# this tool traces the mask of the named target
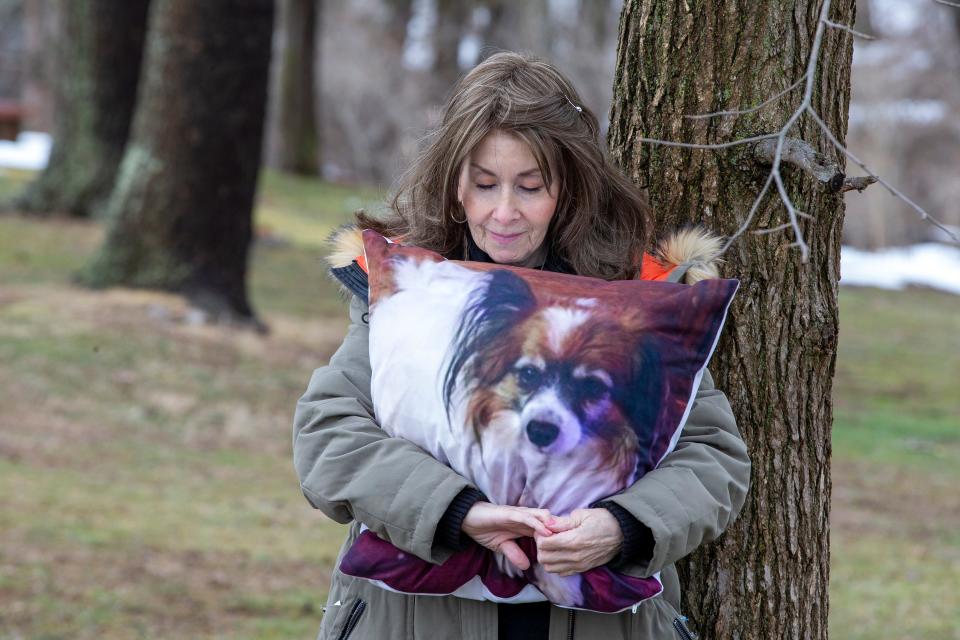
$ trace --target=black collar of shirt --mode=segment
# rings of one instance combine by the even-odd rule
[[[558,255],[551,247],[541,270],[559,273],[573,274],[574,272],[568,262]],[[471,234],[468,229],[466,232],[467,250],[467,259],[471,261],[489,263],[494,262],[487,253],[482,250],[475,242]]]

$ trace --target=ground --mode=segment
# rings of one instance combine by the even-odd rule
[[[344,530],[310,508],[300,494],[290,458],[292,408],[313,370],[338,346],[347,315],[319,260],[321,240],[355,208],[378,197],[372,192],[267,175],[262,186],[257,218],[258,242],[252,260],[252,301],[271,328],[269,336],[201,324],[179,298],[164,294],[119,289],[97,294],[71,286],[71,275],[94,249],[103,234],[100,223],[0,218],[0,593],[0,638],[311,638],[317,630],[332,563]],[[960,405],[960,297],[923,290],[899,292],[843,288],[834,438],[830,633],[837,638],[960,638]],[[29,176],[0,173],[0,199]]]

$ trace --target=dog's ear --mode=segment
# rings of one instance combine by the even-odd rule
[[[663,369],[661,350],[663,346],[660,339],[655,335],[647,334],[642,336],[635,346],[632,355],[632,366],[631,379],[626,406],[629,417],[638,438],[639,448],[639,465],[645,465],[648,461],[657,423],[663,406],[666,388],[665,378],[666,373]]]
[[[480,351],[502,342],[504,336],[511,328],[531,314],[536,309],[536,301],[533,291],[525,280],[510,271],[499,269],[488,272],[485,285],[478,288],[471,296],[464,310],[448,356],[449,365],[445,375],[443,390],[444,402],[448,409],[460,373],[466,368],[472,369],[475,365],[471,361]]]

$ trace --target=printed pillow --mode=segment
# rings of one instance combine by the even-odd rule
[[[738,284],[736,280],[709,280],[690,285],[635,280],[614,282],[494,264],[445,260],[435,252],[393,243],[372,231],[363,232],[369,287],[369,329],[373,403],[380,426],[393,436],[410,440],[469,480],[494,503],[547,509],[562,516],[622,491],[653,468],[675,447]],[[658,575],[644,579],[622,575],[604,566],[566,578],[547,572],[535,561],[536,549],[532,538],[517,540],[533,563],[522,573],[501,556],[475,544],[437,566],[403,551],[365,529],[341,561],[342,572],[402,593],[443,594],[502,602],[550,601],[560,606],[606,612],[621,611],[663,591]],[[334,273],[359,294],[366,294],[358,279]]]

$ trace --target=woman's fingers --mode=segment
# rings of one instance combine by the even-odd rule
[[[515,511],[511,511],[511,518],[513,523],[523,525],[530,531],[524,532],[526,536],[535,533],[544,536],[550,536],[553,532],[544,523],[542,518],[538,514],[526,511]]]
[[[523,571],[527,570],[530,566],[530,562],[527,556],[513,540],[507,540],[501,544],[499,550],[514,566]]]
[[[580,519],[572,516],[556,516],[549,519],[546,523],[553,533],[558,533],[574,529],[580,525],[581,523]]]

